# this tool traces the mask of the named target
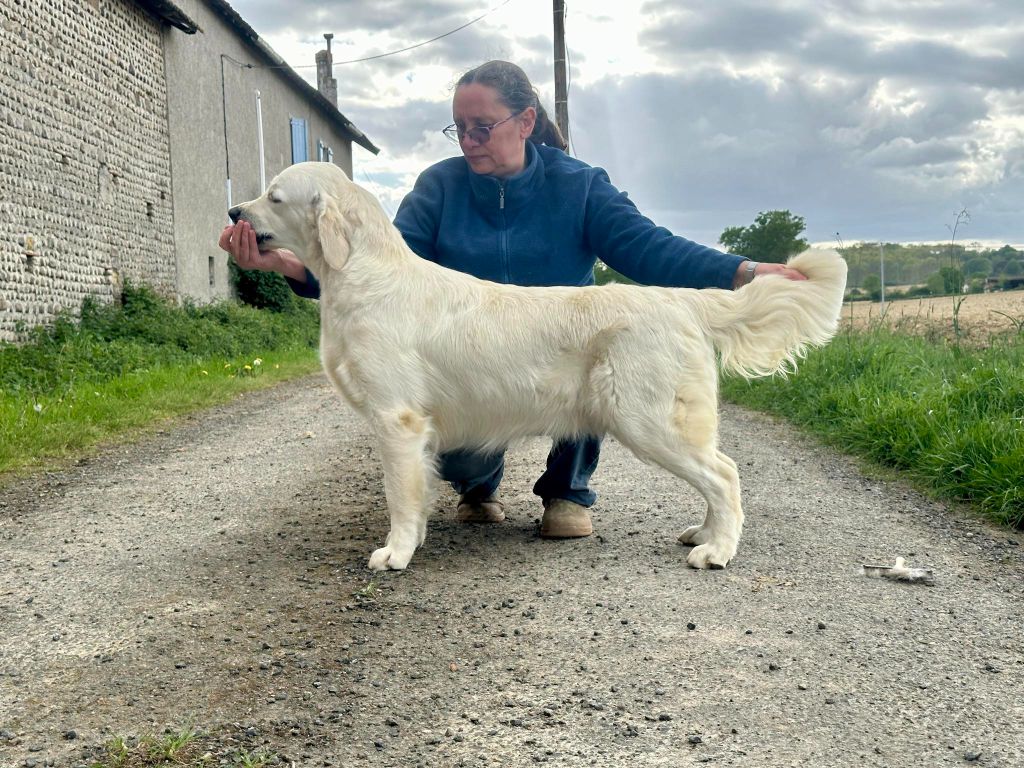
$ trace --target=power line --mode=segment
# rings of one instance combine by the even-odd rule
[[[410,51],[437,41],[464,29],[480,21],[511,2],[513,0],[506,0],[500,4],[492,8],[480,16],[456,28],[428,40],[403,48],[385,53],[349,60],[332,62],[335,66],[363,62],[382,58]],[[315,64],[291,66],[292,69],[311,68],[318,66]],[[267,68],[283,68],[281,67],[263,67]]]

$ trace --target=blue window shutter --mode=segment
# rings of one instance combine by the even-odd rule
[[[292,154],[292,160],[293,164],[308,160],[308,150],[306,124],[306,120],[299,118],[291,118]]]

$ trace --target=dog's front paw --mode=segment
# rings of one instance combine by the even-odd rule
[[[404,570],[407,566],[413,554],[414,549],[404,551],[390,545],[388,545],[374,551],[369,560],[368,567],[373,570],[378,571],[389,570]]]
[[[688,555],[687,562],[691,567],[699,569],[724,569],[735,554],[736,549],[735,545],[729,546],[708,542],[695,547]]]

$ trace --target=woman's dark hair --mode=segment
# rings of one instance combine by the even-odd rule
[[[537,116],[533,131],[529,139],[538,144],[543,144],[563,150],[567,149],[567,144],[556,124],[550,120],[525,72],[515,64],[499,60],[494,60],[481,65],[465,73],[459,80],[456,87],[474,83],[490,87],[496,91],[501,102],[515,113],[531,107],[535,108]]]

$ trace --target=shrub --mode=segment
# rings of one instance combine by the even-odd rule
[[[273,272],[241,270],[233,260],[228,262],[230,277],[238,299],[249,306],[268,309],[277,312],[287,312],[293,310],[299,300],[291,290],[283,276]]]

